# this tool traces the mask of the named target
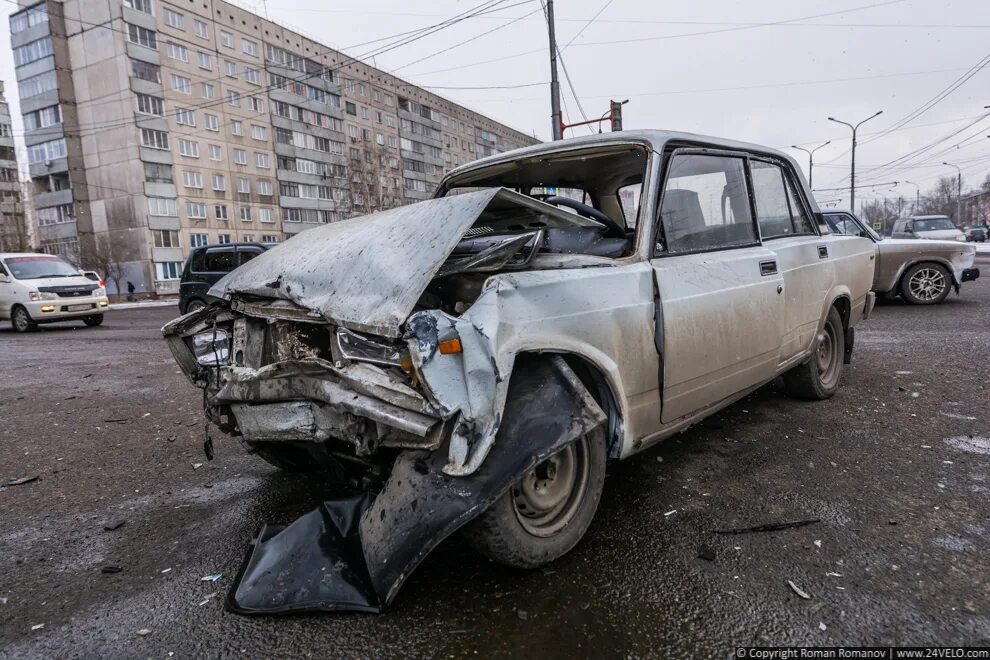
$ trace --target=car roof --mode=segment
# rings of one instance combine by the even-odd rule
[[[920,220],[931,219],[936,219],[949,218],[945,215],[941,215],[935,214],[937,215],[917,215],[911,216],[903,219],[917,220],[922,219]]]
[[[191,252],[204,250],[214,248],[224,248],[245,247],[249,246],[254,247],[270,248],[273,244],[268,244],[256,242],[233,242],[235,243],[211,244],[203,246],[198,246],[192,249]]]
[[[788,161],[800,175],[801,171],[796,162],[790,155],[776,149],[762,145],[698,134],[663,130],[630,130],[592,135],[541,143],[497,154],[468,163],[452,170],[441,182],[475,169],[519,158],[555,153],[561,150],[585,147],[607,146],[632,142],[647,143],[654,151],[661,152],[670,142],[685,142],[709,147],[761,153]]]
[[[10,257],[53,257],[61,259],[64,261],[66,260],[59,255],[56,255],[44,253],[26,252],[8,252],[4,253],[0,253],[0,259],[4,259]]]

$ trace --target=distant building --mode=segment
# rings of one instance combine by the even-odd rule
[[[0,252],[15,251],[28,251],[31,247],[31,234],[24,212],[22,197],[22,186],[20,182],[9,107],[4,94],[4,83],[0,80]]]
[[[192,246],[239,241],[275,242],[319,224],[427,198],[447,169],[487,155],[535,143],[535,139],[222,0],[71,0],[19,1],[23,9],[9,18],[24,121],[38,238],[43,249],[97,269],[113,263],[143,292],[175,293],[184,258]]]

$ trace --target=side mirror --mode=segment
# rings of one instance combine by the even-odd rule
[[[912,228],[910,226],[906,226],[903,230],[906,233],[910,233],[908,234],[914,233]]]
[[[10,279],[8,275],[3,273],[0,273],[0,283],[9,283]]]

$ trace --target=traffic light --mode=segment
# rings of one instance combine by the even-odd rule
[[[622,102],[612,101],[610,103],[611,131],[615,132],[622,130]]]

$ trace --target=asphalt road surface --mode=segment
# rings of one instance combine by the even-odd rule
[[[425,657],[502,656],[583,657],[724,657],[739,645],[827,645],[990,644],[990,262],[981,263],[985,276],[935,308],[882,303],[859,329],[855,358],[835,399],[816,403],[791,401],[773,384],[675,439],[611,468],[600,509],[586,539],[567,557],[535,573],[505,569],[477,557],[456,537],[445,542],[413,573],[387,615],[304,615],[250,618],[224,612],[223,599],[254,532],[264,522],[288,522],[314,507],[326,492],[319,482],[278,472],[221,435],[213,462],[204,460],[201,395],[181,377],[157,329],[175,312],[170,308],[109,312],[104,327],[60,326],[25,335],[0,330],[0,482],[37,475],[36,481],[0,489],[0,657]],[[713,533],[717,529],[814,518],[822,522],[797,529],[729,536]],[[788,579],[811,598],[803,599],[788,584]],[[215,583],[200,578],[222,572]]]

